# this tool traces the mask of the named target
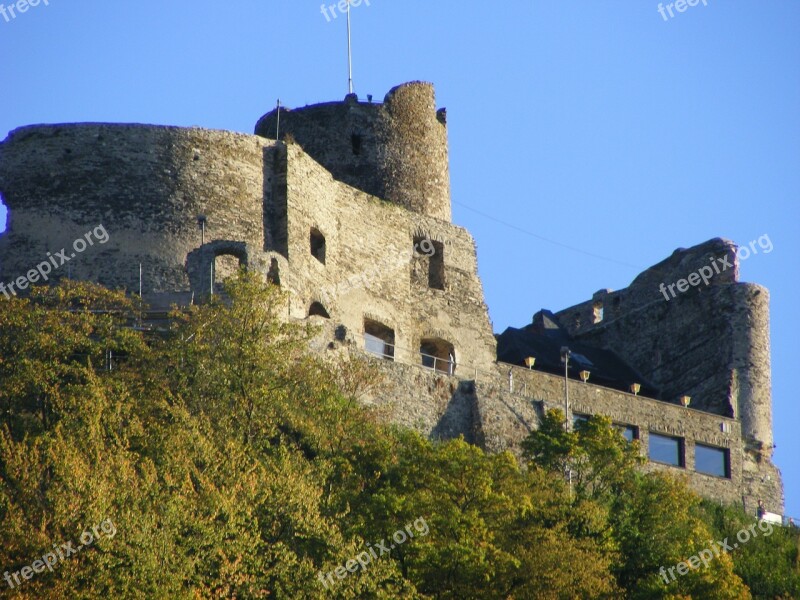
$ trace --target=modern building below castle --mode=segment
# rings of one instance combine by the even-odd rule
[[[312,321],[323,328],[315,350],[335,356],[354,353],[372,356],[386,377],[364,402],[387,406],[395,421],[437,438],[460,436],[491,451],[514,450],[549,408],[562,408],[568,384],[571,419],[600,413],[611,417],[628,439],[639,439],[651,459],[646,468],[685,474],[699,494],[754,511],[759,498],[772,513],[783,513],[783,491],[779,470],[773,465],[768,290],[739,280],[736,246],[721,238],[679,251],[638,275],[626,290],[599,290],[581,304],[558,311],[536,310],[530,325],[493,334],[478,272],[475,242],[469,233],[451,222],[446,110],[436,108],[432,84],[416,82],[395,87],[380,104],[350,95],[344,101],[273,111],[259,119],[253,135],[191,128],[95,123],[27,126],[13,131],[0,146],[0,193],[9,211],[8,231],[0,237],[0,282],[12,281],[101,223],[108,233],[108,243],[91,247],[54,273],[50,281],[69,276],[141,293],[155,310],[205,300],[241,265],[263,274],[289,293],[289,318]],[[707,281],[667,301],[658,286],[682,279],[721,259],[733,267],[713,273]],[[565,379],[564,349],[570,349]]]

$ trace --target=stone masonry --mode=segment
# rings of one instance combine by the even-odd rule
[[[314,349],[335,359],[351,353],[370,356],[384,376],[364,402],[386,408],[394,421],[440,439],[460,436],[491,451],[514,451],[548,408],[563,408],[565,377],[500,362],[478,273],[475,242],[467,231],[451,223],[446,111],[436,109],[433,86],[417,81],[392,89],[382,103],[365,102],[352,95],[339,102],[269,112],[258,121],[255,136],[202,129],[119,124],[34,125],[14,130],[0,146],[0,194],[9,211],[8,230],[0,239],[0,282],[11,282],[101,223],[109,233],[109,242],[86,250],[51,275],[51,282],[68,276],[138,293],[140,264],[144,296],[160,306],[175,297],[200,302],[224,288],[224,279],[239,265],[263,274],[289,293],[288,319],[309,320],[323,327]],[[733,244],[713,239],[692,249],[682,250],[640,274],[626,290],[597,292],[589,301],[554,314],[570,338],[613,353],[660,391],[657,400],[569,378],[572,414],[604,414],[634,430],[646,453],[651,432],[681,439],[682,466],[646,465],[685,476],[698,493],[752,510],[760,497],[772,512],[783,513],[781,474],[773,465],[767,289],[739,281]],[[709,283],[667,301],[658,289],[706,265],[715,257],[729,257],[733,268],[714,274]],[[722,449],[726,455],[727,475],[714,477],[695,471],[696,444]],[[678,403],[684,394],[693,397],[690,409]]]

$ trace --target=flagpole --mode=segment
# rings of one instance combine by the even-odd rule
[[[350,0],[347,0],[347,25],[348,47],[348,94],[354,94],[353,88],[352,65],[352,57],[351,34],[350,7]]]

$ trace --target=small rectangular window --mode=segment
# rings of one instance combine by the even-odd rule
[[[603,321],[604,315],[604,307],[602,302],[595,302],[593,305],[593,323],[597,324]]]
[[[700,444],[696,444],[695,449],[695,469],[697,472],[719,477],[730,478],[730,467],[729,454],[728,450],[711,446]]]
[[[683,439],[654,433],[649,433],[649,457],[651,461],[657,462],[679,467],[684,467],[685,463],[684,456],[684,444]]]
[[[591,415],[579,414],[573,413],[572,421],[573,423],[573,429],[577,430],[584,426],[588,421]]]
[[[445,276],[444,247],[443,243],[418,236],[413,239],[413,245],[415,261],[419,263],[422,267],[418,274],[412,267],[412,278],[419,279],[420,284],[425,282],[429,288],[443,290],[445,289]]]
[[[623,436],[628,442],[632,442],[634,440],[639,438],[638,428],[632,425],[622,424],[616,424],[614,425]]]
[[[361,154],[362,146],[362,139],[361,135],[357,134],[352,134],[351,139],[352,149],[353,155],[358,156]]]

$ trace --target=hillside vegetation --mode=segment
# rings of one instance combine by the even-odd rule
[[[358,395],[377,380],[368,360],[329,364],[306,350],[313,329],[279,320],[286,303],[279,289],[244,275],[226,285],[227,299],[175,314],[170,331],[156,335],[135,327],[140,308],[122,294],[68,281],[59,287],[34,289],[29,299],[0,299],[0,541],[0,597],[40,599],[87,598],[349,598],[514,599],[668,598],[679,599],[800,598],[798,530],[754,526],[751,540],[681,575],[673,568],[756,523],[736,509],[704,502],[687,490],[683,481],[637,471],[641,453],[602,418],[594,418],[574,433],[563,432],[563,414],[551,411],[524,444],[524,464],[510,454],[489,455],[461,440],[435,442],[385,423],[381,413],[358,406]],[[569,465],[572,485],[563,477]],[[663,575],[672,566],[675,580]]]

